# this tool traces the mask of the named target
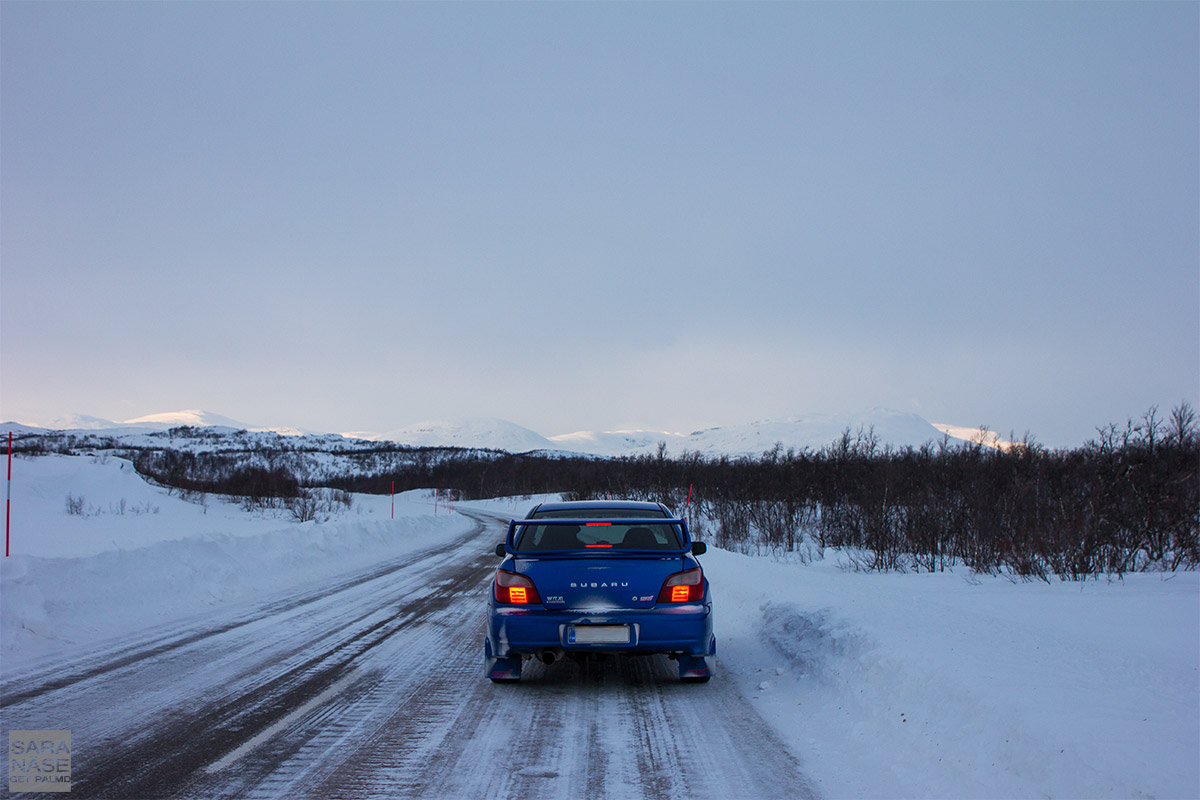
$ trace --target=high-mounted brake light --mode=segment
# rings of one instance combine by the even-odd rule
[[[689,570],[671,575],[665,580],[657,600],[658,603],[698,602],[704,598],[704,582],[701,568],[697,567]]]
[[[532,581],[526,576],[504,570],[497,570],[494,582],[494,596],[497,602],[509,604],[529,604],[542,602]]]
[[[586,522],[584,526],[611,526],[612,522]]]
[[[614,545],[610,544],[587,544],[584,548],[610,548]]]

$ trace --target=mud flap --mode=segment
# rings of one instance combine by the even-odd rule
[[[678,658],[679,673],[681,680],[688,682],[707,682],[715,672],[716,666],[716,641],[714,636],[710,642],[708,655],[691,655],[681,654]]]
[[[485,675],[494,682],[515,682],[520,680],[522,660],[520,656],[505,658],[500,658],[493,655],[490,640],[485,639]]]

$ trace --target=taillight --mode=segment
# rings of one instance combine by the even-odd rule
[[[704,598],[704,584],[702,569],[698,567],[672,575],[665,580],[657,600],[658,603],[698,602]]]
[[[504,570],[497,570],[494,582],[494,595],[497,602],[509,604],[523,604],[540,603],[540,598],[532,581],[526,576]]]

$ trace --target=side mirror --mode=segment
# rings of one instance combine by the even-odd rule
[[[691,548],[692,554],[697,556],[705,554],[707,550],[707,545],[703,542],[693,542]]]
[[[503,557],[507,555],[506,551],[506,547],[504,543],[496,545],[494,553],[498,556]]]

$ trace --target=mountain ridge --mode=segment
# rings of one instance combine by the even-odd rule
[[[380,433],[361,431],[334,434],[343,438],[382,441],[418,447],[453,447],[494,449],[513,453],[556,451],[611,457],[630,456],[656,452],[661,443],[671,453],[696,452],[704,455],[757,456],[779,444],[785,449],[817,450],[839,440],[844,433],[870,435],[880,446],[913,447],[946,439],[969,440],[954,432],[969,431],[978,434],[978,428],[933,424],[914,413],[874,407],[860,412],[832,414],[810,414],[702,429],[687,434],[645,429],[584,431],[546,436],[510,421],[492,417],[474,417],[420,422]],[[19,432],[43,430],[127,430],[153,432],[183,426],[267,432],[296,436],[318,436],[313,432],[294,428],[253,426],[225,416],[197,409],[146,415],[121,422],[77,414],[46,427],[5,423],[0,430]]]

